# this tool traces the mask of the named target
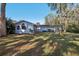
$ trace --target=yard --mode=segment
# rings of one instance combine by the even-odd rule
[[[51,33],[45,32],[47,33],[42,33],[31,35],[23,34],[25,35],[15,35],[17,34],[8,35],[5,37],[1,37],[0,40],[0,55],[3,56],[1,55],[6,56],[13,56],[11,55],[15,56],[13,55],[18,56],[77,56],[78,55],[79,57],[79,34],[70,33],[66,33],[62,36],[58,34]]]

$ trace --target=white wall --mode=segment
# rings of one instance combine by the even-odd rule
[[[41,32],[45,31],[49,31],[47,30],[49,29],[55,32],[60,30],[57,29],[61,27],[50,27],[52,28],[48,27],[39,27],[39,31]]]
[[[33,31],[34,32],[30,32],[29,28],[30,29],[34,30],[34,25],[29,23],[23,22],[16,24],[16,29],[15,27],[16,31],[14,31],[18,34],[28,33],[31,34],[35,32]],[[26,27],[26,30],[22,29],[21,25],[24,23]],[[17,30],[17,26],[20,26],[20,30]]]

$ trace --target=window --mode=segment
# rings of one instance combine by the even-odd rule
[[[24,23],[22,25],[22,29],[24,29],[25,31],[26,27]]]
[[[34,31],[30,28],[29,31],[32,32]]]
[[[20,28],[20,26],[17,26],[17,30],[21,29]]]

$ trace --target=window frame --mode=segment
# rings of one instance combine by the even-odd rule
[[[26,27],[24,23],[23,22],[21,26],[23,30],[26,30]]]

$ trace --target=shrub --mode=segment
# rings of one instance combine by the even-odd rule
[[[69,25],[67,31],[67,32],[78,33],[79,33],[79,25],[71,24],[73,25]]]

